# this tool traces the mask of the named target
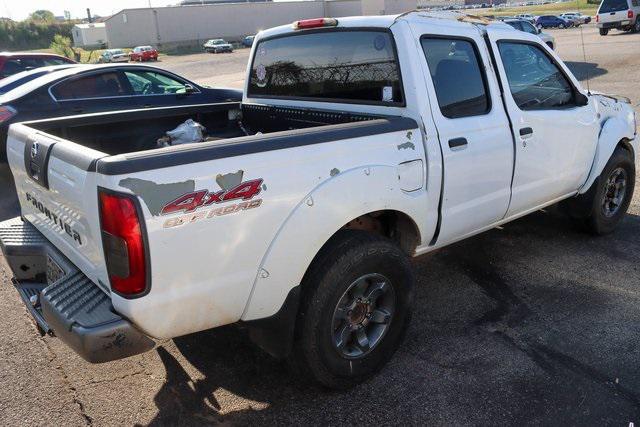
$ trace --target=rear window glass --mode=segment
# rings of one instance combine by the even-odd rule
[[[71,79],[54,86],[52,92],[56,99],[61,100],[90,98],[111,97],[129,95],[129,93],[122,83],[117,72],[104,72],[106,73],[92,75],[75,79]]]
[[[606,13],[627,10],[628,6],[627,0],[603,0],[598,13]]]
[[[377,31],[333,31],[302,34],[263,41],[256,47],[249,83],[249,96],[300,98],[341,102],[395,104],[400,104],[404,102],[399,68],[392,37],[387,32]]]
[[[457,39],[433,38],[423,37],[421,41],[433,82],[439,106],[443,115],[448,118],[459,118],[485,114],[490,110],[490,104],[485,79],[480,63],[477,51],[473,44],[469,41]]]

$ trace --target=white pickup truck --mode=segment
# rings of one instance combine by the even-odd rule
[[[21,206],[21,217],[0,225],[2,247],[15,276],[14,283],[42,331],[57,335],[89,362],[105,362],[152,349],[155,338],[165,339],[234,323],[247,328],[251,338],[271,355],[290,358],[304,374],[328,387],[345,388],[368,378],[393,356],[410,321],[414,283],[410,259],[561,201],[569,214],[595,234],[609,233],[623,219],[632,197],[635,180],[636,124],[633,110],[624,99],[587,93],[558,56],[534,35],[455,14],[437,15],[414,12],[405,15],[306,20],[260,33],[252,49],[243,102],[94,114],[16,124],[10,127],[7,151]],[[156,139],[189,117],[202,124],[214,141],[156,149]]]

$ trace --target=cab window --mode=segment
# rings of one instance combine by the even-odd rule
[[[421,41],[433,82],[439,106],[443,116],[450,118],[459,118],[487,114],[490,109],[490,102],[484,73],[480,64],[480,58],[475,46],[471,41],[460,39],[423,37]]]
[[[515,42],[498,42],[499,50],[506,74],[512,96],[519,108],[523,110],[533,110],[563,108],[575,106],[575,99],[573,87],[562,72],[540,46]]]

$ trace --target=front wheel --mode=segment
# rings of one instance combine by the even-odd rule
[[[384,366],[399,346],[410,321],[413,296],[413,275],[408,257],[392,242],[386,238],[361,231],[349,230],[337,233],[314,260],[303,281],[303,292],[292,361],[299,369],[303,375],[327,387],[337,389],[348,389],[369,378]]]
[[[589,232],[598,235],[604,235],[613,232],[625,216],[633,195],[635,183],[635,165],[631,153],[622,147],[617,147],[600,175],[589,190],[584,194],[564,202],[564,206],[568,213],[583,224]]]
[[[607,35],[609,30],[604,28],[600,28],[599,30],[599,34],[602,36],[606,36]]]

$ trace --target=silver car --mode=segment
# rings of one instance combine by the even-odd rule
[[[109,49],[104,51],[103,51],[98,60],[98,62],[103,63],[108,63],[129,62],[129,56],[121,49]]]
[[[508,19],[503,21],[503,22],[520,31],[522,31],[537,35],[543,42],[549,46],[552,50],[555,49],[555,38],[549,34],[541,31],[532,24],[527,20],[523,19]]]

